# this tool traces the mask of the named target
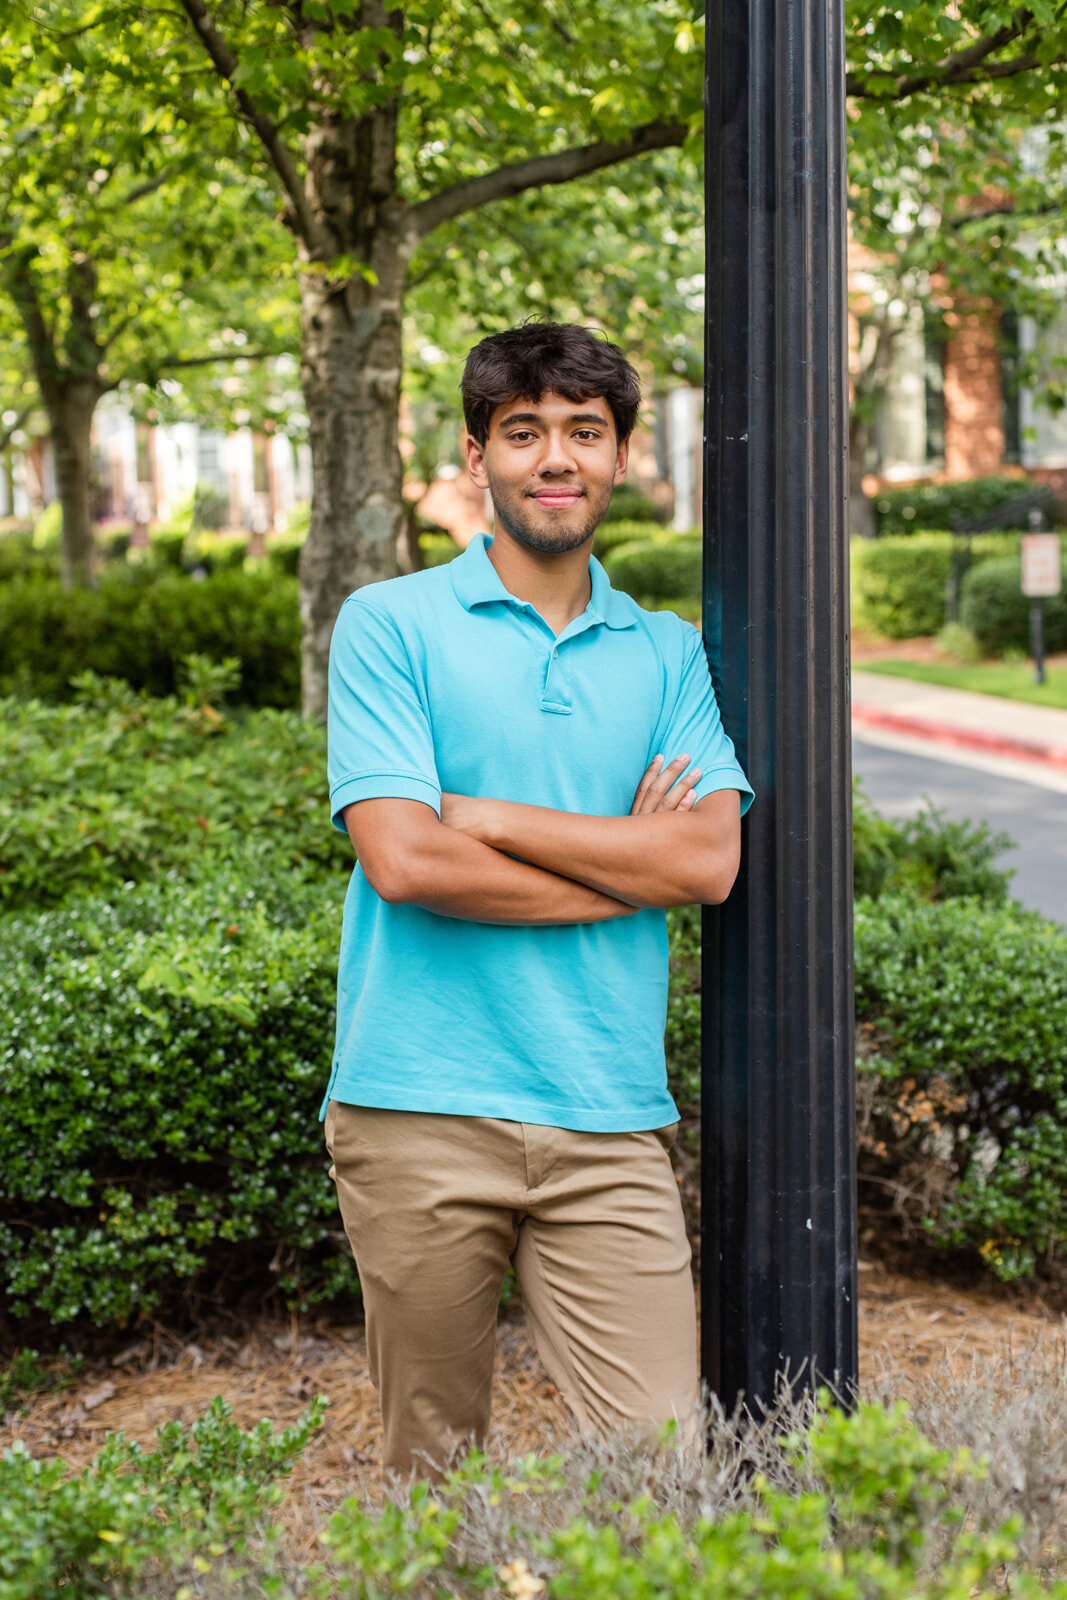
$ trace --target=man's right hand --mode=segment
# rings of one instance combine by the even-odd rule
[[[656,755],[640,781],[629,815],[633,816],[650,813],[675,811],[684,812],[691,810],[695,801],[693,792],[702,774],[699,768],[685,771],[689,758],[688,754],[683,754],[664,765],[663,755]]]

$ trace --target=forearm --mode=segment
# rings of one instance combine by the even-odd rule
[[[721,840],[709,839],[707,830],[696,828],[694,815],[670,812],[625,816],[593,816],[498,800],[479,801],[474,826],[477,838],[501,851],[511,852],[530,862],[638,907],[660,907],[725,899],[736,870],[736,841],[731,830],[723,828]]]
[[[471,836],[436,822],[375,866],[364,861],[364,871],[382,898],[392,903],[415,904],[439,914],[468,920],[509,925],[545,925],[591,923],[631,915],[633,907],[592,887],[540,867],[513,859]]]

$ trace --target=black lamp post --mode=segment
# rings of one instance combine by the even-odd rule
[[[742,875],[725,907],[706,910],[704,935],[703,1346],[705,1380],[725,1401],[770,1399],[782,1369],[850,1391],[857,1367],[847,543],[845,514],[847,421],[843,0],[711,0],[707,16],[707,348],[705,431],[705,633],[723,714],[758,796],[745,825]]]

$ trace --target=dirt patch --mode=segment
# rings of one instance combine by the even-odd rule
[[[252,1328],[243,1344],[231,1338],[184,1344],[158,1329],[153,1340],[119,1352],[107,1363],[87,1365],[68,1388],[31,1399],[24,1414],[9,1414],[0,1430],[0,1448],[20,1438],[36,1456],[59,1454],[75,1467],[89,1461],[109,1431],[121,1430],[149,1447],[157,1427],[173,1418],[190,1424],[218,1393],[225,1397],[244,1427],[267,1415],[280,1424],[294,1420],[313,1395],[323,1392],[331,1399],[325,1425],[312,1441],[294,1477],[290,1507],[310,1539],[323,1514],[348,1493],[374,1494],[381,1428],[361,1328],[326,1323],[281,1325],[265,1323]],[[905,1397],[924,1373],[947,1358],[962,1374],[975,1356],[1007,1359],[1020,1348],[1062,1337],[1063,1321],[1037,1300],[1022,1304],[971,1290],[911,1279],[873,1260],[860,1266],[861,1380],[867,1384],[891,1375],[894,1391]],[[566,1425],[566,1410],[537,1357],[518,1307],[502,1317],[494,1398],[493,1452],[510,1456],[539,1450]]]

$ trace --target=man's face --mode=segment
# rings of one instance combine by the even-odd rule
[[[612,414],[602,396],[574,402],[550,391],[537,402],[521,399],[499,406],[492,415],[485,446],[467,437],[467,470],[477,486],[489,489],[498,522],[512,538],[529,549],[547,553],[563,553],[577,548],[590,539],[606,512],[614,485],[625,478],[629,441],[618,444]]]

